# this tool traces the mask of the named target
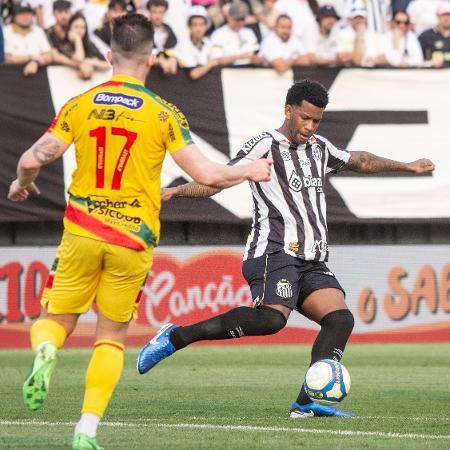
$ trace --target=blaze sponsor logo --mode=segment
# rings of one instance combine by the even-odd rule
[[[322,187],[322,177],[313,177],[310,175],[301,177],[297,174],[295,170],[293,170],[289,179],[289,186],[292,190],[296,192],[300,192],[304,188],[311,188],[311,187],[315,188],[317,192],[323,192]]]
[[[242,146],[240,150],[246,154],[252,150],[256,144],[265,138],[270,137],[272,136],[267,132],[263,132],[263,133],[253,137]]]
[[[143,98],[116,93],[108,92],[101,92],[96,94],[93,100],[95,104],[99,104],[114,105],[124,106],[130,109],[137,109],[141,108],[144,102]]]
[[[276,289],[276,293],[279,297],[286,298],[291,298],[293,295],[292,286],[288,279],[284,278],[282,278],[277,282]]]

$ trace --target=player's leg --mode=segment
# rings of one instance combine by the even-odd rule
[[[139,353],[137,367],[139,373],[144,374],[162,360],[175,352],[195,342],[206,340],[220,340],[238,338],[245,336],[257,336],[275,334],[284,328],[290,313],[296,304],[297,300],[297,269],[294,263],[295,258],[280,252],[244,262],[244,276],[250,286],[255,307],[253,308],[242,306],[207,320],[190,325],[181,327],[171,324],[165,326],[158,333]]]
[[[87,239],[87,243],[75,236],[65,233],[57,252],[57,256],[51,270],[41,301],[43,312],[40,318],[31,326],[30,333],[32,348],[36,352],[32,367],[23,385],[23,400],[28,409],[35,410],[40,408],[48,394],[50,380],[56,364],[57,351],[64,343],[66,338],[71,334],[74,329],[80,313],[87,311],[94,296],[98,277],[96,271],[98,264],[95,259],[87,258],[85,254],[85,249],[93,240]]]
[[[80,420],[75,427],[72,448],[77,450],[86,448],[101,449],[96,441],[97,428],[110,400],[111,396],[121,377],[124,361],[124,345],[129,322],[121,323],[109,319],[98,311],[96,338],[92,355],[87,369],[85,381],[85,391]]]
[[[300,310],[305,316],[319,324],[321,328],[312,347],[310,366],[321,359],[333,359],[339,361],[342,357],[345,347],[354,325],[354,319],[345,302],[344,292],[335,277],[331,275],[324,264],[323,266],[324,272],[329,272],[324,274],[319,271],[314,271],[304,276],[304,290],[303,294],[306,298],[302,302]],[[291,417],[305,417],[301,413],[313,413],[317,415],[349,415],[332,407],[317,406],[309,399],[303,384],[296,401],[292,406]]]
[[[72,448],[76,450],[87,448],[100,449],[96,441],[97,427],[109,403],[111,397],[120,379],[123,368],[125,339],[130,320],[135,316],[139,294],[147,276],[152,260],[152,250],[148,249],[141,252],[105,243],[106,250],[104,258],[103,269],[97,289],[96,303],[98,308],[98,315],[96,335],[93,352],[86,374],[84,399],[80,419],[75,429]]]

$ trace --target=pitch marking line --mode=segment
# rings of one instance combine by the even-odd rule
[[[360,431],[324,429],[316,429],[281,427],[265,427],[238,425],[193,424],[184,423],[175,424],[143,422],[139,423],[127,422],[102,422],[102,426],[117,427],[140,427],[144,426],[160,428],[167,428],[200,429],[238,431],[273,432],[323,434],[345,436],[373,436],[385,438],[402,439],[421,439],[444,440],[450,440],[450,435],[434,435],[411,433],[399,433],[372,431]],[[57,422],[37,421],[17,420],[15,421],[1,420],[0,425],[25,426],[35,425],[36,426],[73,426],[75,423],[67,422]]]

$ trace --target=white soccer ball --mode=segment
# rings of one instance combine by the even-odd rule
[[[312,400],[327,404],[340,402],[345,398],[349,391],[351,382],[349,373],[345,367],[339,362],[330,359],[326,359],[314,363],[307,371],[305,378],[304,386],[307,394]]]

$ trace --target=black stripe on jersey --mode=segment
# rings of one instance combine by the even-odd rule
[[[284,197],[291,213],[296,221],[297,235],[298,243],[300,244],[299,251],[304,254],[304,243],[305,241],[304,224],[301,214],[293,198],[292,192],[289,186],[289,183],[283,159],[282,160],[279,144],[280,143],[273,139],[271,151],[274,162],[274,169],[278,179]],[[290,149],[296,150],[297,146],[291,144]]]
[[[320,222],[325,229],[326,235],[325,239],[328,243],[328,232],[326,219],[323,215],[322,211],[322,207],[325,206],[325,199],[324,195],[316,191],[316,203]],[[325,187],[325,166],[323,161],[321,161],[321,173],[320,175],[316,164],[312,161],[311,168],[311,173],[313,177],[322,177],[322,186],[323,192]],[[328,251],[327,251],[325,260],[329,259],[328,258]]]
[[[309,194],[309,188],[305,188],[300,190],[307,214],[308,220],[311,226],[313,231],[314,241],[320,241],[322,238],[321,233],[318,226],[318,221],[319,219],[314,212],[313,208]],[[296,171],[299,176],[303,176],[305,175],[301,167],[299,159],[298,151],[291,152],[292,158],[293,163]],[[312,155],[311,145],[307,143],[306,149],[306,153],[312,162],[311,163],[311,168],[315,164]],[[316,259],[320,259],[320,252],[316,249]],[[317,192],[315,188],[316,194],[317,196]]]
[[[323,145],[323,152],[327,151],[328,155],[328,161],[327,166],[332,169],[333,172],[336,172],[343,167],[346,163],[342,160],[336,157],[326,150],[327,148],[326,143],[324,143],[318,139],[316,140],[319,142]]]
[[[268,243],[266,248],[265,253],[273,253],[280,250],[284,248],[284,232],[285,224],[283,216],[280,212],[264,193],[259,183],[255,183],[255,186],[261,198],[268,208],[269,232],[267,239]]]
[[[253,193],[252,195],[254,206],[254,213],[252,227],[253,233],[253,238],[250,244],[249,245],[248,258],[253,258],[257,247],[257,243],[259,238],[260,230],[261,226],[259,222],[260,214],[259,208],[258,207],[258,203]]]

